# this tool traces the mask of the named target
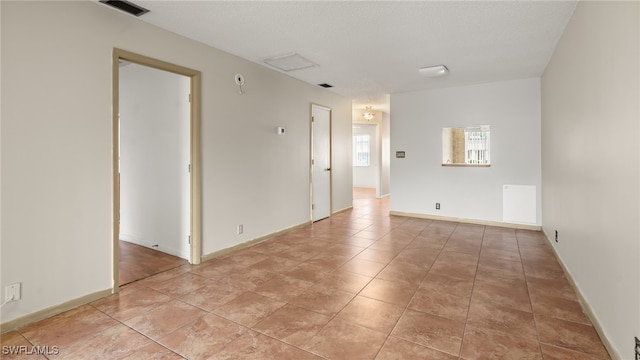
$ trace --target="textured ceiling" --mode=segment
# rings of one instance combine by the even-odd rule
[[[335,86],[330,90],[353,99],[356,105],[371,105],[380,110],[388,110],[389,94],[417,90],[540,76],[544,69],[576,5],[576,1],[305,1],[155,1],[135,0],[134,2],[150,10],[141,20],[169,30],[265,66],[263,59],[295,52],[315,63],[317,67],[287,72],[291,76],[312,84],[329,83]],[[423,78],[418,73],[419,67],[444,64],[451,70],[447,76],[439,78]]]

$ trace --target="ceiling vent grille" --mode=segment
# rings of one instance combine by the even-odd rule
[[[142,7],[131,2],[124,0],[100,0],[100,2],[107,5],[128,13],[137,17],[138,17],[149,12],[149,10]]]
[[[280,70],[287,72],[297,70],[313,67],[317,65],[309,60],[296,53],[293,53],[285,55],[269,58],[264,60],[265,63]]]

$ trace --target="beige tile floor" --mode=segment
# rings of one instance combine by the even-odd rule
[[[165,271],[175,268],[182,265],[188,264],[188,261],[159,251],[121,240],[119,243],[119,282],[121,286],[156,274]]]
[[[365,189],[356,189],[354,209],[198,266],[184,265],[124,286],[120,293],[3,335],[1,345],[56,346],[59,353],[47,358],[80,359],[474,359],[610,359],[589,320],[583,313],[572,288],[540,232],[388,216],[388,200],[377,200]]]

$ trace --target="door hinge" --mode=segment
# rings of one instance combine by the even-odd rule
[[[312,118],[311,119],[313,123],[315,121],[315,119],[312,115]]]
[[[315,204],[312,204],[312,210],[316,209],[315,208]]]
[[[191,164],[188,164],[188,171],[190,174],[191,170]]]
[[[190,104],[192,101],[192,95],[190,94],[188,95],[189,99]]]
[[[313,159],[311,161],[311,165],[314,165],[315,163]]]
[[[191,242],[191,237],[189,234],[188,239],[188,243],[190,246]]]

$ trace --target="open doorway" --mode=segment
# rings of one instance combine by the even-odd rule
[[[369,195],[372,188],[376,199],[390,197],[391,187],[391,150],[390,145],[391,121],[391,111],[390,94],[373,94],[365,98],[352,100],[352,136],[353,152],[352,169],[354,194],[361,194],[363,188]],[[359,145],[357,150],[355,145]]]
[[[188,261],[196,265],[201,259],[200,226],[200,195],[199,90],[200,74],[196,71],[117,49],[114,52],[114,102],[114,206],[113,273],[114,293],[124,283],[152,274],[151,263],[159,272]],[[122,260],[131,265],[139,261],[142,266],[126,268],[127,274],[120,274]]]
[[[363,188],[372,189],[377,193],[380,178],[379,155],[378,124],[353,124],[353,138],[352,142],[353,148],[353,184],[354,188]]]
[[[189,107],[190,81],[186,76],[125,61],[120,61],[119,96],[120,155],[119,159],[120,185],[120,265],[119,279],[121,285],[182,265],[189,259],[189,195],[190,191],[189,176],[189,127],[190,111]]]
[[[388,113],[382,111],[378,111],[373,119],[365,121],[361,119],[361,111],[358,107],[354,106],[353,111],[352,137],[353,152],[353,183],[354,191],[358,190],[368,189],[373,192],[376,198],[383,198],[390,195],[390,118]]]

